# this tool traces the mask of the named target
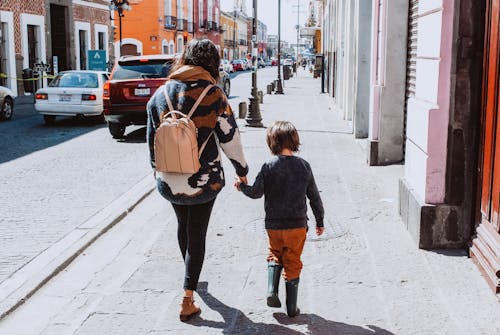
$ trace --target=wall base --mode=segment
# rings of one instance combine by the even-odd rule
[[[470,251],[470,256],[476,264],[492,289],[500,300],[500,237],[498,234],[488,222],[484,222],[479,225],[476,232],[477,236],[473,239]]]
[[[426,204],[421,201],[412,188],[411,189],[403,177],[399,182],[399,212],[408,230],[413,238],[421,249],[447,249],[462,248],[466,246],[469,239],[468,230],[464,222],[461,207],[444,204],[434,205]]]

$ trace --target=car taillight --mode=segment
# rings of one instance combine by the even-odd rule
[[[37,93],[35,97],[38,100],[46,100],[48,99],[48,95],[46,94],[41,93]]]
[[[110,98],[110,93],[109,88],[110,90],[110,86],[109,82],[105,82],[103,86],[103,98],[108,99]]]
[[[95,101],[96,99],[96,95],[90,94],[82,94],[82,101]]]

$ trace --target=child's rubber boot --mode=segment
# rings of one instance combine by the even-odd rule
[[[274,262],[268,262],[268,282],[267,303],[268,307],[274,307],[278,308],[282,306],[278,296],[279,281],[283,267],[281,265]]]
[[[294,317],[300,314],[300,311],[297,305],[298,294],[299,278],[290,281],[286,281],[286,299],[287,313],[289,317]]]
[[[190,319],[201,312],[201,310],[194,302],[194,301],[193,297],[191,297],[185,296],[181,305],[181,307],[179,315],[180,320],[184,322],[188,321]]]

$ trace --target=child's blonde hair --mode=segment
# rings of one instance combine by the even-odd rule
[[[281,153],[283,149],[288,149],[294,152],[299,151],[300,142],[298,133],[295,127],[291,122],[285,121],[275,121],[267,130],[267,136],[266,140],[269,147],[271,151],[275,156]]]

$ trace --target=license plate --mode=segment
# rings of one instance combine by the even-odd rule
[[[59,101],[62,102],[67,102],[71,101],[71,95],[59,95]]]
[[[150,94],[150,88],[136,88],[134,94],[137,96],[149,96]]]

